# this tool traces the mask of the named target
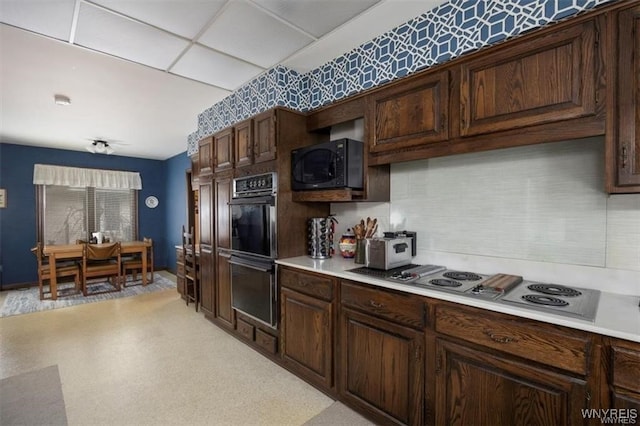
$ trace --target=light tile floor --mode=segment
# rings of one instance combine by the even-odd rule
[[[56,364],[59,368],[69,425],[300,425],[331,405],[331,399],[218,328],[185,303],[173,289],[137,296],[82,305],[50,311],[0,318],[0,379]]]

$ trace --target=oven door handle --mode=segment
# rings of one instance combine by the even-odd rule
[[[235,256],[231,256],[228,262],[232,264],[256,270],[263,272],[272,272],[273,268],[271,265],[269,267],[263,266],[263,264],[242,259],[242,260]]]
[[[271,206],[275,206],[275,196],[260,196],[258,197],[234,198],[228,202],[228,205],[256,205],[260,204],[262,205],[266,204]]]

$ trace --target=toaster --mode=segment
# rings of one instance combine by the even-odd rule
[[[402,232],[385,232],[383,238],[370,238],[365,240],[365,266],[369,268],[384,270],[392,269],[410,264],[413,256],[416,254],[416,233],[404,231]]]

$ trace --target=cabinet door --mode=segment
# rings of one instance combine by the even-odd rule
[[[297,373],[327,390],[333,388],[333,307],[332,303],[321,300],[284,288],[281,292],[281,351],[284,363]]]
[[[611,360],[612,370],[610,391],[611,389],[611,402],[612,408],[627,410],[635,410],[636,418],[640,413],[640,344],[634,342],[612,339],[611,350]]]
[[[214,291],[215,293],[214,282],[215,273],[214,264],[214,257],[212,247],[200,244],[200,248],[199,263],[198,267],[200,272],[199,276],[200,282],[200,300],[201,308],[205,313],[214,314]]]
[[[234,159],[236,168],[237,167],[253,164],[253,119],[249,119],[234,125],[235,141],[235,152]]]
[[[447,70],[439,73],[412,79],[373,94],[368,98],[366,115],[372,134],[370,141],[370,151],[379,152],[400,149],[413,146],[448,140],[449,78]]]
[[[550,33],[535,39],[529,39],[498,51],[478,57],[461,65],[460,109],[461,135],[465,136],[481,134],[571,119],[596,114],[596,55],[597,49],[595,24],[592,20],[563,30]]]
[[[198,161],[198,168],[197,166],[198,175],[202,175],[211,174],[213,170],[212,168],[213,156],[213,137],[208,137],[200,141],[199,140]]]
[[[218,252],[216,270],[217,276],[215,289],[216,311],[216,318],[218,322],[233,329],[234,327],[234,318],[232,306],[231,291],[231,276],[229,260],[231,254],[224,252]]]
[[[586,408],[589,395],[584,381],[536,367],[530,363],[521,362],[514,359],[476,350],[439,339],[436,344],[436,371],[435,402],[436,424],[457,425],[477,424],[482,425],[568,425],[585,423],[581,410]]]
[[[203,245],[213,246],[213,219],[212,214],[214,206],[213,203],[213,186],[211,176],[203,177],[199,180],[198,203],[199,230],[200,234],[196,241]]]
[[[614,192],[640,192],[640,45],[640,6],[636,5],[635,7],[623,10],[618,14],[617,35],[617,67],[613,68],[613,72],[618,72],[617,90],[615,95],[616,115],[615,129],[610,133],[615,139],[612,151],[608,160],[614,166],[615,186],[619,186]]]
[[[231,231],[230,214],[230,210],[229,203],[231,195],[231,180],[230,176],[225,176],[223,177],[217,176],[215,182],[215,203],[216,237],[216,248],[231,249],[231,244],[230,235]]]
[[[381,423],[388,423],[417,425],[422,424],[424,392],[424,336],[421,332],[342,307],[340,318],[340,346],[338,386],[340,395],[347,403],[367,412]]]
[[[253,118],[254,124],[253,159],[254,163],[258,163],[273,160],[276,158],[276,117],[275,110],[270,110],[257,115]]]
[[[214,171],[217,172],[227,170],[233,168],[233,128],[228,128],[219,133],[214,136]]]

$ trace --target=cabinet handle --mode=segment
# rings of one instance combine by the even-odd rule
[[[418,346],[416,346],[415,349],[415,354],[414,352],[415,359],[416,361],[420,360],[421,356],[421,348]]]
[[[463,102],[461,105],[461,118],[460,116],[461,124],[463,129],[466,129],[466,110],[465,105]]]
[[[446,127],[446,117],[444,113],[442,113],[441,116],[441,131],[445,131]]]
[[[386,305],[379,303],[375,302],[374,300],[370,300],[369,303],[372,307],[377,308],[382,308]]]
[[[436,359],[436,374],[438,374],[441,372],[442,366],[442,352],[440,351],[438,351]]]
[[[627,165],[627,159],[628,157],[627,148],[626,144],[622,146],[622,168],[625,169]]]
[[[517,342],[517,339],[507,336],[501,336],[497,334],[496,334],[491,330],[484,330],[484,334],[486,335],[492,340],[498,343],[504,344],[512,342]]]

